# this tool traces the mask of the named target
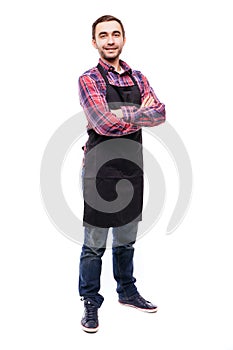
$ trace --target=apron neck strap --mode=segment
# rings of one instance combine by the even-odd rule
[[[108,79],[107,78],[105,69],[102,67],[100,63],[97,65],[97,68],[101,74],[107,85],[109,85]]]
[[[107,73],[105,69],[104,69],[100,63],[98,63],[97,68],[101,74],[107,85],[110,85],[108,80],[107,77]],[[135,86],[136,84],[137,86],[137,83],[135,79],[132,74],[133,73],[129,73],[130,77],[132,80]]]

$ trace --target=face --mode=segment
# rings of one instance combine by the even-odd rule
[[[125,41],[120,24],[116,21],[111,21],[107,22],[98,23],[96,27],[95,34],[95,39],[92,40],[93,45],[99,52],[101,58],[110,62],[114,61],[118,58],[122,51]]]

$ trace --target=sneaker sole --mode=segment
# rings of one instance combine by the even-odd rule
[[[95,333],[99,330],[99,326],[95,328],[88,328],[84,326],[81,324],[81,326],[82,330],[86,332],[87,333]]]
[[[157,307],[153,309],[146,309],[140,308],[130,304],[125,303],[118,301],[120,305],[121,304],[123,306],[125,306],[137,309],[137,310],[142,311],[148,313],[156,313],[158,309],[158,307]]]

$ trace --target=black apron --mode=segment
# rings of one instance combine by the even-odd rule
[[[118,137],[110,136],[105,136],[98,134],[92,128],[88,132],[89,137],[86,144],[85,165],[84,177],[83,181],[84,185],[84,207],[83,226],[108,227],[116,227],[128,224],[133,221],[140,221],[143,203],[143,167],[142,144],[142,134],[141,129],[133,133]],[[141,105],[141,96],[139,88],[135,80],[132,75],[130,76],[134,85],[130,86],[120,87],[109,84],[106,74],[107,73],[99,63],[98,68],[106,83],[106,99],[111,110],[115,109],[119,109],[121,105]],[[118,198],[122,198],[122,201],[117,203],[115,207],[111,204]],[[117,188],[119,180],[129,180],[121,183],[121,191]],[[124,205],[125,200],[130,202]]]

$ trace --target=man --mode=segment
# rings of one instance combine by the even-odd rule
[[[141,297],[135,285],[136,280],[133,275],[133,266],[134,244],[136,240],[138,225],[141,218],[143,195],[143,182],[142,141],[141,126],[150,127],[158,125],[165,121],[165,106],[159,101],[145,76],[141,72],[133,70],[119,58],[126,41],[124,27],[120,20],[112,16],[103,16],[94,22],[92,29],[92,45],[98,50],[100,57],[98,66],[84,73],[79,79],[79,89],[80,103],[84,110],[88,122],[87,129],[89,137],[84,149],[83,183],[84,187],[84,242],[80,259],[79,292],[84,302],[85,311],[81,323],[83,330],[87,332],[95,332],[99,329],[98,310],[104,300],[103,296],[99,293],[102,257],[106,248],[106,242],[109,228],[112,228],[113,240],[112,246],[113,258],[113,272],[117,285],[117,291],[120,303],[147,312],[156,312],[158,307]],[[117,202],[115,210],[112,206]],[[132,187],[128,186],[130,180]],[[104,208],[104,203],[108,204]]]

